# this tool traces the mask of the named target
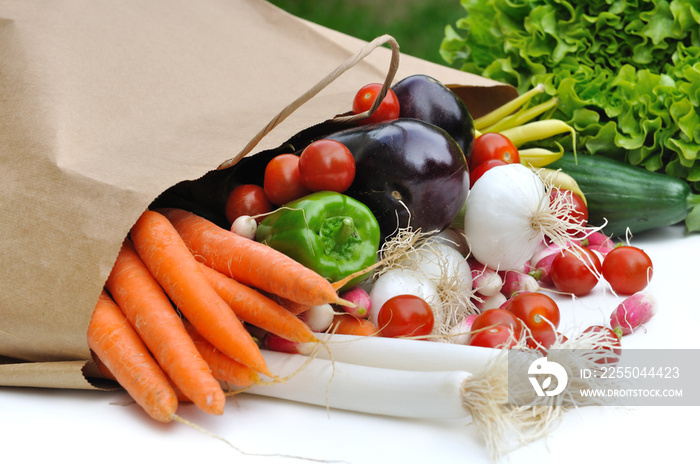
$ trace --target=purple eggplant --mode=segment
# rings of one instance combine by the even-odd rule
[[[356,178],[346,194],[362,202],[372,210],[380,225],[383,240],[400,228],[411,227],[426,232],[441,231],[451,223],[463,206],[469,189],[469,176],[466,159],[461,149],[450,135],[438,127],[416,119],[400,119],[389,122],[376,124],[350,129],[333,134],[328,137],[346,145],[352,153],[356,162]]]
[[[473,144],[475,135],[472,117],[463,101],[450,89],[432,77],[420,74],[416,74],[405,78],[391,87],[399,100],[400,110],[399,118],[415,118],[439,127],[446,131],[460,146],[466,157],[469,157]]]

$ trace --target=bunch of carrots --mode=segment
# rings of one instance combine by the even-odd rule
[[[124,242],[95,308],[88,330],[88,344],[104,373],[117,381],[152,418],[162,422],[174,421],[179,401],[188,400],[207,413],[221,415],[227,398],[221,384],[245,387],[261,381],[260,374],[273,378],[260,349],[244,323],[295,342],[318,342],[316,336],[297,315],[301,309],[329,303],[346,305],[330,282],[283,254],[267,246],[234,234],[193,213],[178,209],[146,210],[134,225]],[[282,305],[289,301],[291,310]]]

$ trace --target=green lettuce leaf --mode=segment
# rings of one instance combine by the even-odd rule
[[[446,26],[440,54],[446,62],[460,69],[513,85],[522,93],[541,83],[546,91],[533,104],[556,95],[561,102],[552,116],[564,120],[577,130],[578,145],[589,152],[608,156],[685,179],[696,193],[700,188],[700,0],[460,0],[467,15]],[[696,227],[698,213],[691,218]]]

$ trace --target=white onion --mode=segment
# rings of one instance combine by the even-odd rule
[[[484,173],[478,182],[474,184],[468,195],[465,211],[465,233],[473,256],[481,263],[493,269],[508,270],[519,268],[531,258],[544,238],[544,231],[533,221],[541,211],[544,202],[549,203],[544,184],[537,174],[525,166],[515,163],[493,168]]]
[[[411,258],[417,266],[417,271],[421,272],[429,278],[438,288],[450,284],[455,287],[466,293],[470,292],[472,288],[472,277],[470,267],[463,255],[456,249],[446,244],[439,242],[433,242],[432,237],[426,245],[418,249],[412,254]]]
[[[452,228],[447,228],[434,236],[430,237],[429,241],[443,243],[451,247],[457,249],[465,257],[468,253],[468,246],[465,238],[461,230],[457,230]]]

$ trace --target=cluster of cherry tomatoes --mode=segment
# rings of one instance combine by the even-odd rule
[[[229,193],[225,207],[225,214],[230,224],[237,218],[244,215],[255,217],[259,223],[267,213],[284,204],[313,192],[326,190],[342,193],[349,188],[355,178],[356,168],[354,157],[345,145],[333,140],[323,139],[312,142],[299,155],[291,153],[277,155],[267,165],[264,174],[263,185],[247,184],[239,185]],[[399,102],[394,92],[389,88],[384,100],[370,117],[358,121],[358,125],[393,120],[399,118]],[[352,112],[358,114],[368,111],[382,88],[382,84],[372,83],[360,88],[353,99]]]
[[[551,282],[557,291],[578,296],[587,295],[603,278],[607,281],[613,291],[620,295],[631,295],[645,289],[653,273],[653,266],[650,258],[642,249],[628,245],[621,245],[602,252],[579,246],[564,249],[556,253],[551,263]],[[557,338],[562,341],[567,338],[558,331],[560,319],[560,311],[556,302],[550,297],[540,291],[525,291],[510,298],[498,308],[487,309],[474,318],[471,328],[472,334],[469,340],[470,345],[488,347],[512,347],[525,336],[528,347],[547,350]],[[609,327],[595,324],[583,332],[595,331],[604,333],[604,339],[618,350],[620,346],[620,337]]]
[[[500,307],[489,309],[481,313],[474,319],[471,329],[472,334],[468,343],[473,346],[494,347],[513,347],[524,334],[524,326],[529,330],[527,342],[529,346],[549,348],[558,335],[557,329],[560,322],[560,311],[556,302],[546,294],[538,292],[525,292],[518,294],[510,299]]]
[[[345,145],[333,140],[323,139],[311,143],[298,155],[291,153],[278,155],[269,162],[265,169],[263,185],[245,184],[235,187],[229,194],[226,202],[225,211],[227,219],[231,224],[238,216],[247,215],[260,219],[276,207],[302,197],[312,192],[326,190],[342,193],[349,188],[354,179],[356,170],[354,157]]]
[[[539,292],[524,292],[518,294],[509,300],[501,307],[487,310],[478,315],[473,321],[471,330],[472,334],[469,340],[469,345],[474,346],[501,348],[512,348],[523,338],[529,348],[545,351],[558,339],[563,342],[568,338],[558,331],[560,320],[560,311],[556,302],[546,294]],[[601,343],[616,354],[620,354],[621,341],[617,334],[610,328],[602,325],[592,325],[583,331],[583,335],[592,332],[601,333]]]
[[[558,253],[551,263],[551,278],[554,285],[560,291],[578,296],[582,296],[589,293],[597,286],[601,279],[605,279],[616,294],[630,295],[645,288],[653,275],[653,267],[651,259],[642,249],[632,246],[619,246],[613,248],[603,255],[585,247],[567,248]]]

